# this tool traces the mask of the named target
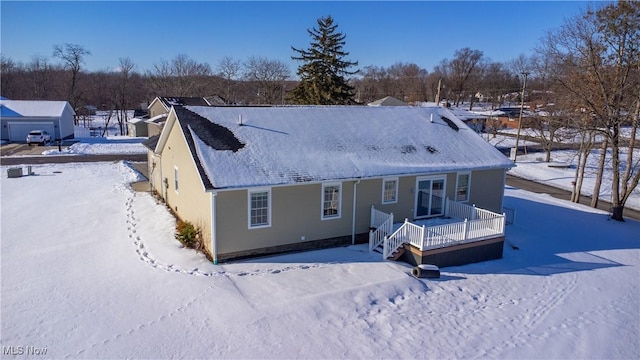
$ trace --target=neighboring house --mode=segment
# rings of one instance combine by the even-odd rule
[[[148,109],[149,117],[152,118],[158,115],[164,114],[168,114],[172,107],[173,106],[210,106],[211,104],[203,97],[157,97],[149,104]]]
[[[165,122],[166,116],[173,106],[210,106],[211,104],[204,97],[156,97],[147,108],[149,119],[144,122],[147,124],[147,136],[151,137],[160,134]]]
[[[201,229],[206,248],[216,261],[280,252],[349,244],[379,238],[372,248],[382,243],[383,238],[369,231],[383,227],[373,216],[374,212],[386,218],[418,220],[445,216],[459,216],[448,210],[455,204],[471,204],[501,214],[506,172],[514,164],[460,121],[448,109],[419,107],[317,106],[265,107],[225,107],[175,106],[170,112],[161,136],[148,139],[150,180],[153,189],[181,219],[192,222]],[[433,262],[444,265],[501,257],[504,238],[504,217],[491,213],[497,221],[490,252],[474,259]],[[415,255],[413,262],[425,261],[425,252]],[[431,247],[419,245],[420,252]],[[403,245],[402,241],[395,244],[395,249]],[[464,242],[470,241],[465,231]]]
[[[519,124],[520,116],[520,107],[516,107],[512,108],[499,108],[495,117],[499,123],[501,128],[506,128],[517,129]],[[522,127],[526,127],[527,122],[533,117],[532,113],[526,109],[522,113]]]
[[[475,131],[479,133],[485,131],[485,125],[487,116],[463,109],[457,107],[448,108],[455,114],[455,116],[461,120],[470,128]]]
[[[391,96],[388,96],[381,99],[376,100],[367,104],[369,106],[408,106],[409,104],[402,101],[396,98]]]
[[[149,120],[144,117],[135,117],[127,122],[128,130],[128,135],[134,137],[148,137],[148,130],[146,120]]]
[[[169,113],[163,113],[165,114],[160,114],[153,117],[144,121],[147,128],[147,136],[151,137],[156,136],[160,134],[165,124],[168,114]]]
[[[222,97],[218,95],[214,95],[212,96],[204,97],[204,98],[210,106],[223,106],[228,105],[226,100]]]
[[[33,130],[44,130],[50,133],[52,140],[69,139],[74,137],[74,120],[75,112],[69,103],[65,101],[16,100],[6,100],[4,99],[0,101],[0,112],[1,140],[25,142],[28,133]]]

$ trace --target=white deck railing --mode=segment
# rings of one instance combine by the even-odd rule
[[[387,236],[393,232],[393,213],[389,214],[380,211],[376,209],[372,205],[371,210],[371,215],[369,237],[369,251],[373,251],[373,249],[377,248],[384,240],[385,236]]]
[[[464,221],[430,227],[420,226],[411,223],[406,219],[402,226],[390,235],[389,226],[384,221],[384,229],[374,235],[374,231],[370,231],[370,250],[378,246],[381,241],[383,245],[383,258],[386,259],[405,243],[409,243],[422,251],[437,248],[463,243],[483,240],[504,235],[506,219],[505,214],[500,214],[468,205],[454,202],[447,199],[445,213],[447,217],[464,219]],[[381,221],[385,217],[372,207],[372,225],[375,217],[376,221]],[[387,221],[394,216],[383,213],[386,217]]]
[[[418,241],[424,237],[425,227],[413,224],[406,219],[401,227],[396,230],[393,234],[384,238],[383,247],[383,259],[386,259],[390,256],[405,243],[410,243]]]
[[[414,242],[410,243],[422,251],[461,243],[477,241],[504,235],[505,215],[495,214],[494,218],[470,220],[449,224],[430,227],[426,228],[425,235],[421,242]]]

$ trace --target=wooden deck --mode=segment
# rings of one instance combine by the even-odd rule
[[[410,244],[404,244],[405,253],[398,259],[413,265],[428,264],[432,264],[440,267],[459,266],[478,262],[501,259],[503,255],[503,251],[505,236],[496,236],[498,237],[475,241],[450,245],[444,247],[422,250]]]
[[[447,200],[445,216],[411,222],[405,219],[404,223],[390,225],[393,221],[393,214],[384,214],[372,208],[372,226],[375,230],[370,231],[370,250],[382,246],[383,259],[396,259],[400,249],[405,250],[400,259],[414,265],[423,264],[433,264],[441,267],[467,264],[475,262],[497,259],[501,258],[504,244],[506,219],[505,214],[500,214]]]

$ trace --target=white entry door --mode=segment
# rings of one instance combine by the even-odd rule
[[[442,215],[444,214],[444,202],[446,191],[445,186],[446,188],[445,176],[435,176],[433,177],[421,177],[417,178],[416,191],[415,218],[423,218]]]

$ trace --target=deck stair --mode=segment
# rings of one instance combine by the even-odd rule
[[[421,226],[405,220],[403,224],[393,224],[393,214],[387,214],[371,207],[371,220],[369,238],[369,247],[370,251],[382,252],[383,259],[396,258],[400,257],[399,251],[404,251],[405,244],[409,244],[421,252],[473,242],[505,237],[505,223],[506,215],[495,213],[469,205],[459,203],[446,199],[444,217],[445,223],[436,224],[425,226],[423,221]],[[397,229],[395,225],[400,225]]]
[[[399,247],[401,248],[396,249],[392,254],[387,257],[387,260],[396,261],[402,256],[405,252],[406,251],[404,247]],[[372,250],[378,253],[383,254],[384,249],[383,248],[383,244],[381,244]]]

